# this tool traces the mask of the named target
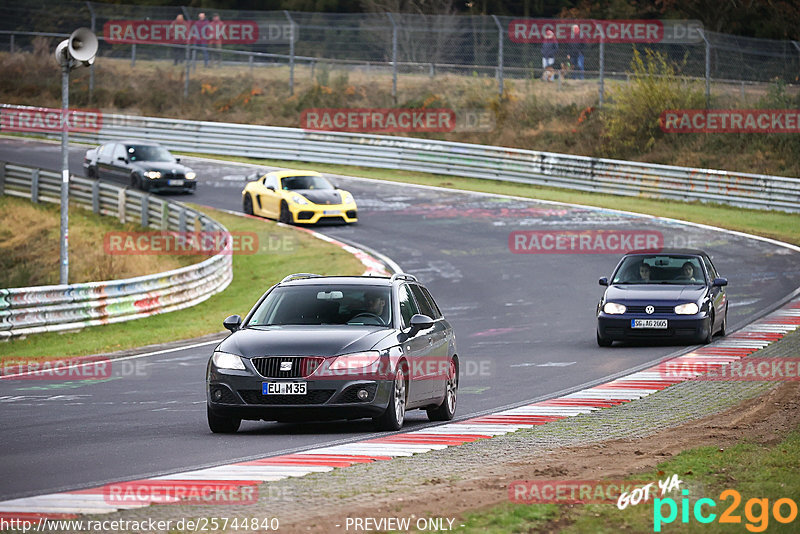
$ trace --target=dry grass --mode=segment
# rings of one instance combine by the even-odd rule
[[[5,288],[55,284],[59,283],[60,225],[60,212],[58,206],[46,204],[33,204],[29,201],[0,195],[0,287]],[[109,217],[97,217],[83,209],[71,208],[70,213],[69,241],[70,283],[127,278],[160,272],[188,265],[202,260],[195,256],[107,255],[103,246],[103,234],[110,231],[141,231],[137,225],[121,225]]]

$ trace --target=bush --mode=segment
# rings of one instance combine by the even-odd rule
[[[618,157],[629,155],[633,152],[647,152],[651,150],[658,139],[665,135],[660,126],[660,114],[666,110],[673,109],[695,109],[704,107],[704,94],[697,84],[686,81],[678,76],[676,66],[669,62],[666,56],[646,48],[644,58],[636,49],[631,64],[632,73],[630,83],[620,85],[610,95],[611,102],[602,115],[605,130],[604,135],[604,144],[610,155]]]

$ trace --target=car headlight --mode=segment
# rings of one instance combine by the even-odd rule
[[[626,308],[624,305],[612,302],[607,302],[603,307],[603,311],[608,314],[623,314],[626,312]]]
[[[291,197],[292,202],[297,203],[295,204],[305,205],[309,204],[309,201],[301,195],[297,194],[296,194]]]
[[[244,364],[239,356],[232,354],[218,351],[214,351],[212,358],[212,361],[217,368],[239,370],[245,370]]]
[[[344,191],[341,194],[342,202],[343,204],[347,204],[354,203],[354,199],[351,193]]]
[[[185,174],[185,178],[190,180],[194,180],[196,177],[196,173],[191,171],[186,173]]]
[[[157,179],[161,178],[161,172],[157,171],[146,171],[145,173],[144,171],[144,176],[150,179]]]
[[[364,368],[375,364],[380,359],[380,353],[377,351],[366,351],[339,356],[331,363],[329,368],[332,370],[351,369]]]
[[[675,306],[674,310],[676,314],[687,315],[693,315],[699,313],[699,306],[695,303],[686,303],[688,304],[683,304]]]

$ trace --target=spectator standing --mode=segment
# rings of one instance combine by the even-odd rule
[[[213,28],[209,27],[211,23],[207,20],[205,12],[198,13],[198,19],[194,24],[197,36],[197,43],[201,50],[203,55],[204,67],[208,68],[209,58],[208,45],[210,32]]]
[[[558,48],[558,44],[555,38],[553,31],[548,29],[545,33],[545,38],[541,46],[543,73],[542,80],[550,81],[554,81],[554,70],[555,58]]]
[[[577,24],[572,26],[570,43],[567,48],[567,59],[574,70],[572,77],[574,79],[584,79],[585,42],[584,44],[581,39],[579,26]]]
[[[187,21],[185,21],[183,14],[178,14],[175,19],[170,25],[171,36],[173,44],[186,44],[188,37],[190,27]],[[184,60],[186,53],[185,45],[184,47],[173,46],[173,53],[174,65],[176,65]]]
[[[220,36],[223,34],[222,30],[223,24],[218,13],[213,13],[212,20],[210,23],[210,32],[211,38],[208,40],[214,50],[215,48],[214,58],[213,62],[216,62],[217,66],[221,66],[222,55],[221,51],[222,47],[222,41]]]

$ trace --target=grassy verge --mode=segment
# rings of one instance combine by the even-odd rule
[[[776,520],[773,509],[776,500],[787,498],[797,504],[797,489],[800,485],[800,430],[795,430],[781,442],[771,446],[740,443],[730,448],[704,447],[688,450],[661,464],[652,472],[636,476],[636,480],[656,481],[677,474],[682,481],[681,490],[688,490],[688,521],[682,524],[682,495],[676,491],[663,497],[675,499],[677,515],[672,523],[663,525],[661,531],[704,532],[797,532],[798,523],[797,517],[786,525]],[[542,532],[557,531],[570,533],[654,532],[654,515],[658,510],[665,517],[669,516],[669,504],[655,507],[651,496],[650,503],[642,503],[619,510],[615,504],[566,505],[560,504],[506,504],[468,515],[464,520],[465,532]],[[694,515],[694,506],[699,498],[708,498],[716,502],[716,506],[702,505],[703,515],[717,514],[714,520],[707,524],[700,523]],[[738,517],[741,523],[720,524],[721,515],[729,507],[732,517]],[[742,500],[737,505],[733,496],[719,497],[727,489],[737,490]],[[784,518],[791,515],[790,505],[784,502],[779,511]],[[769,500],[765,510],[760,504],[749,503],[750,499]]]
[[[191,338],[222,331],[221,323],[226,316],[236,313],[244,315],[266,289],[288,274],[295,272],[316,272],[322,274],[361,274],[364,266],[351,255],[306,233],[279,227],[274,222],[233,216],[210,208],[196,207],[226,226],[232,232],[255,232],[258,236],[260,251],[254,254],[237,254],[233,256],[234,279],[225,291],[196,306],[187,309],[128,322],[85,329],[82,335],[47,333],[0,343],[0,359],[19,358],[50,358],[91,354],[126,349],[155,343]]]
[[[601,207],[666,217],[725,228],[780,240],[800,246],[800,214],[739,208],[715,204],[650,199],[638,197],[625,197],[529,185],[424,173],[412,171],[387,170],[317,163],[306,164],[279,160],[267,160],[239,157],[212,156],[216,158],[258,165],[301,168],[307,167],[323,172],[408,183],[445,187],[462,190],[495,193],[538,199]],[[188,154],[200,157],[210,157],[203,154]]]
[[[0,195],[0,211],[2,218],[0,229],[0,288],[59,284],[59,263],[55,260],[59,257],[60,207],[53,204],[33,204],[28,200]],[[127,278],[174,269],[201,261],[201,257],[189,256],[118,255],[106,254],[103,237],[109,232],[136,232],[142,229],[136,224],[121,224],[113,217],[98,217],[83,209],[71,208],[70,213],[70,264],[69,279],[71,283]],[[54,261],[41,261],[50,257]]]

